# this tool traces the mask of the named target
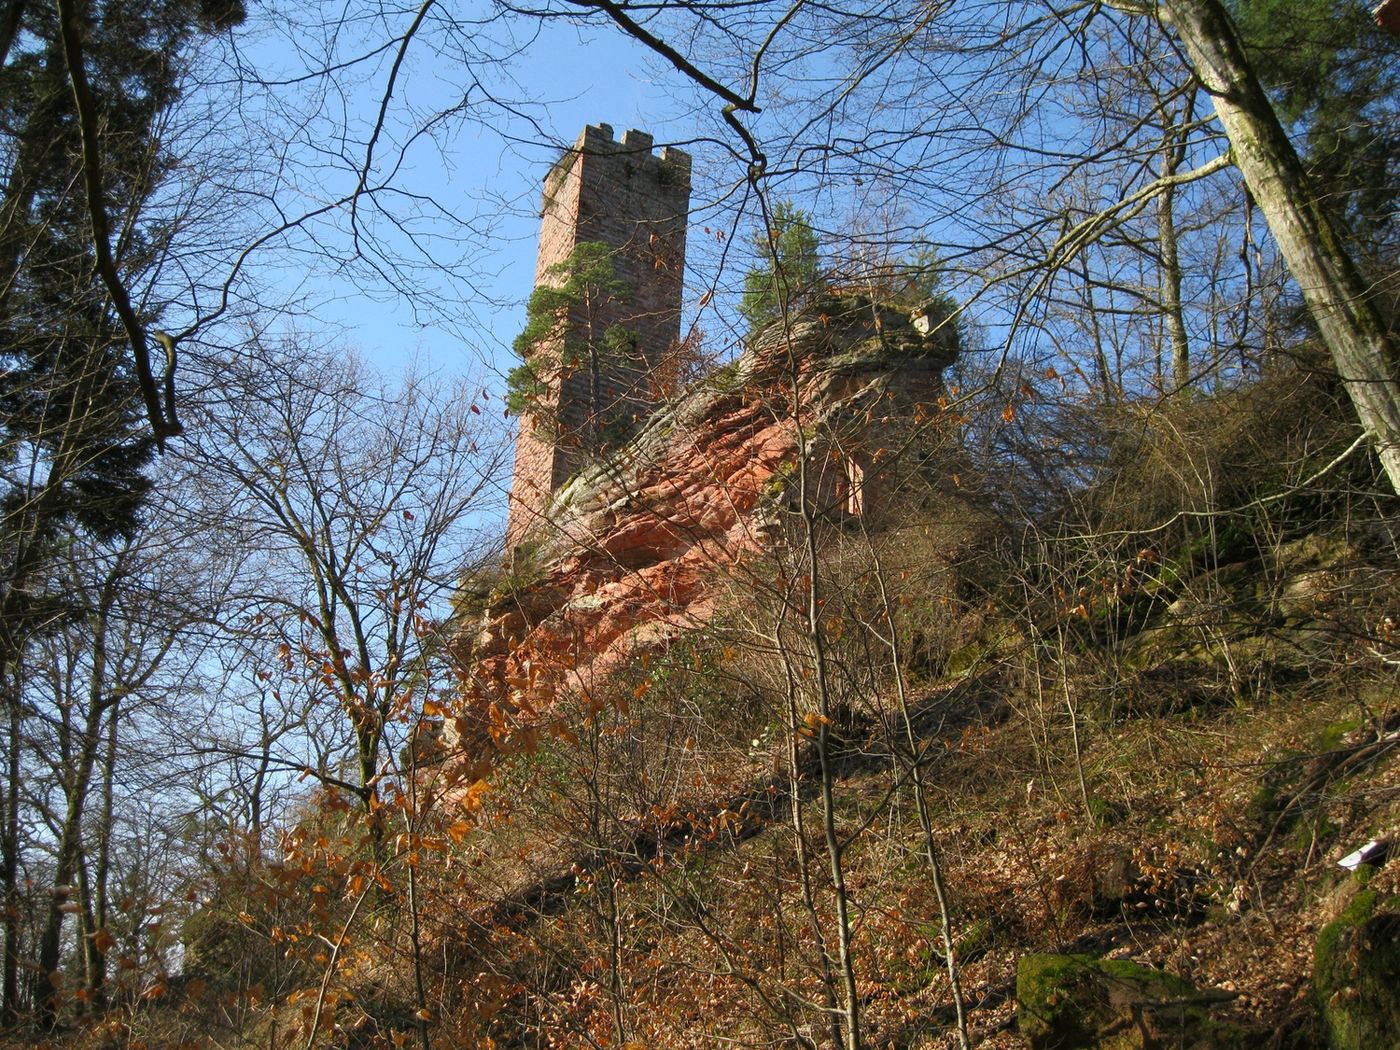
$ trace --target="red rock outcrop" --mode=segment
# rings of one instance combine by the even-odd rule
[[[627,662],[710,620],[718,601],[775,540],[782,509],[791,505],[799,448],[806,446],[809,493],[818,512],[829,517],[871,513],[879,502],[886,452],[939,410],[943,370],[955,356],[951,324],[924,334],[906,313],[841,298],[810,308],[789,325],[769,328],[741,358],[650,419],[632,442],[561,486],[526,546],[486,604],[479,622],[462,635],[470,713],[458,732],[490,731],[497,739],[539,719],[557,694],[590,691]]]

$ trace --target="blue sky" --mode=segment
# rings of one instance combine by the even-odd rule
[[[404,190],[433,196],[437,203],[461,216],[478,213],[489,230],[474,245],[466,292],[472,314],[455,329],[450,320],[416,308],[411,296],[316,260],[304,267],[269,258],[274,281],[306,298],[308,309],[294,324],[324,341],[354,349],[384,372],[395,373],[416,358],[438,372],[478,372],[483,365],[499,374],[513,365],[507,347],[523,323],[523,304],[532,287],[541,181],[557,154],[557,143],[572,142],[587,123],[610,123],[618,135],[633,126],[653,133],[658,142],[691,137],[695,129],[677,118],[680,77],[668,70],[657,71],[645,51],[613,30],[585,30],[558,20],[544,24],[536,37],[498,73],[512,82],[520,98],[534,101],[529,112],[540,130],[523,120],[490,120],[487,127],[474,126],[477,116],[411,146],[394,181]],[[432,39],[416,40],[400,79],[377,160],[393,153],[402,130],[432,111],[451,107],[461,92],[462,67],[434,56]],[[375,111],[387,74],[386,61],[366,72],[355,95],[335,99],[347,108],[337,112],[322,108],[326,128],[349,112],[362,130]],[[268,64],[288,69],[289,78],[304,60],[299,41],[282,33],[262,39]],[[348,176],[343,167],[324,169],[331,184]],[[326,184],[316,191],[332,197],[339,191]]]

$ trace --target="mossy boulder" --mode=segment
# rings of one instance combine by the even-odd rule
[[[1313,984],[1329,1046],[1334,1050],[1393,1050],[1400,1047],[1400,898],[1383,898],[1374,891],[1362,889],[1338,918],[1324,927],[1317,938]]]
[[[1231,998],[1228,994],[1200,990],[1181,978],[1123,960],[1108,960],[1086,955],[1031,954],[1019,959],[1017,978],[1018,1025],[1033,1050],[1234,1050],[1256,1045],[1258,1034],[1209,1016],[1209,1008]]]

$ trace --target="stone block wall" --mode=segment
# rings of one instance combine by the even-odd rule
[[[678,341],[690,187],[690,156],[670,146],[653,155],[651,135],[632,129],[615,141],[610,125],[589,126],[545,178],[536,277],[537,284],[550,279],[549,269],[567,259],[579,242],[602,242],[613,248],[615,273],[629,287],[628,295],[601,305],[590,324],[596,333],[618,323],[638,335],[632,360],[615,362],[602,377],[603,397],[610,403],[625,403],[634,415],[645,416],[656,402],[647,380],[652,368]],[[506,549],[513,552],[539,522],[552,493],[587,462],[588,454],[577,437],[591,416],[591,378],[585,369],[549,377],[543,415],[558,421],[558,427],[542,427],[529,417],[521,419],[509,508]]]

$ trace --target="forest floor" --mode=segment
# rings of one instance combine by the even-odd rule
[[[1144,598],[1128,632],[1114,616],[1073,615],[1055,654],[1024,644],[1025,632],[982,612],[946,665],[913,680],[908,699],[944,879],[972,1043],[991,1050],[1027,1047],[1017,1021],[1017,965],[1027,953],[1068,952],[1133,961],[1183,978],[1220,1001],[1213,1014],[1257,1032],[1256,1046],[1293,1050],[1324,1046],[1312,984],[1317,933],[1366,885],[1386,896],[1400,895],[1400,688],[1390,624],[1400,620],[1400,593],[1388,554],[1311,532],[1235,564],[1176,573],[1170,592]],[[697,696],[677,672],[672,699],[637,688],[629,705],[584,713],[579,728],[497,774],[479,827],[419,869],[423,939],[434,961],[432,1046],[693,1048],[826,1042],[813,1007],[834,983],[821,980],[814,941],[835,929],[810,736],[802,737],[807,850],[816,900],[804,907],[781,742]],[[834,750],[833,814],[851,911],[852,952],[866,1047],[898,1050],[956,1047],[953,1002],[922,833],[891,740],[902,730],[886,695],[858,716]],[[132,1016],[7,1045],[66,1048],[405,1046],[412,1033],[411,978],[401,927],[376,920],[361,935],[363,967],[334,973],[308,954],[276,995],[220,992],[242,1012],[194,1000],[190,987],[218,984],[218,972],[172,979],[166,1003],[146,1003]],[[643,798],[666,771],[696,770],[684,815],[639,822]],[[340,1019],[318,1036],[296,1035],[296,1015],[330,991],[341,999]],[[1390,848],[1356,873],[1338,862],[1373,839]],[[256,952],[258,915],[231,919]],[[625,1041],[606,1036],[627,1024]]]
[[[1262,1046],[1321,1046],[1311,986],[1316,933],[1344,909],[1360,882],[1336,862],[1372,839],[1400,840],[1400,746],[1394,717],[1384,718],[1386,743],[1361,719],[1357,701],[1322,682],[1217,711],[1127,719],[1087,745],[1082,759],[1094,815],[1086,816],[1073,768],[1051,778],[1035,770],[1025,726],[1014,717],[963,740],[938,782],[949,803],[937,835],[948,847],[949,881],[962,904],[964,922],[1002,926],[964,957],[963,984],[975,1039],[984,1047],[1024,1047],[1015,1025],[1015,965],[1024,952],[1081,952],[1134,961],[1235,996],[1222,1013],[1260,1030]],[[1393,857],[1368,883],[1385,894],[1400,892],[1400,857]],[[918,1045],[956,1046],[950,1035]]]

